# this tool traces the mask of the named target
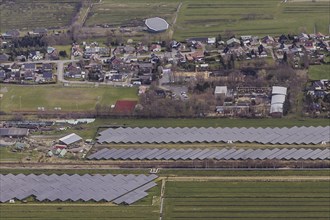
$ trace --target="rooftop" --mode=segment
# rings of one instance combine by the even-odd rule
[[[165,31],[168,29],[169,25],[164,19],[157,17],[153,17],[155,18],[150,18],[146,19],[145,23],[148,28],[152,31],[156,32]]]

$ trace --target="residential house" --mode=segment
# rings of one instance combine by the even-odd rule
[[[45,71],[52,71],[53,67],[51,63],[43,63],[42,66],[42,70]]]
[[[158,44],[152,44],[150,47],[150,51],[153,52],[160,52],[161,50],[161,46]]]
[[[260,40],[262,41],[260,42],[270,45],[275,43],[275,42],[274,38],[271,36],[268,35],[266,36]]]
[[[18,38],[20,36],[20,32],[17,30],[10,30],[1,35],[3,39],[9,39]]]
[[[2,80],[6,79],[6,72],[4,70],[0,70],[0,81],[4,81]]]
[[[240,42],[241,44],[240,40],[239,40],[235,38],[232,38],[226,41],[227,46],[232,47],[240,46]]]
[[[301,33],[298,37],[299,41],[301,42],[305,42],[305,41],[309,40],[309,38],[308,34],[304,33]]]
[[[23,70],[32,71],[36,71],[37,70],[36,65],[35,63],[24,63],[22,67]]]
[[[314,44],[314,41],[312,40],[308,40],[304,42],[304,45],[303,45],[306,51],[312,51],[316,50],[316,48]]]
[[[47,35],[48,31],[46,28],[37,28],[33,30],[33,34],[35,35],[42,36]]]
[[[0,54],[0,63],[5,62],[7,62],[9,59],[9,55],[5,54]]]
[[[53,79],[53,73],[50,71],[44,71],[43,74],[43,78],[47,81],[52,81]]]
[[[21,77],[22,77],[26,80],[34,80],[35,73],[34,72],[30,70],[26,70],[26,71],[21,73]]]

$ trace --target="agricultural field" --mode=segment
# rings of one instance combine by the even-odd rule
[[[328,35],[329,17],[329,1],[306,1],[302,2],[294,1],[287,1],[285,4],[278,0],[269,0],[265,1],[251,0],[246,1],[236,0],[230,1],[224,0],[208,1],[186,1],[181,8],[175,28],[174,38],[180,40],[190,37],[197,36],[215,36],[219,34],[223,36],[240,35],[255,35],[259,36],[305,32],[310,33],[314,32],[314,29]]]
[[[56,107],[61,107],[61,111],[76,111],[95,110],[96,104],[107,105],[112,105],[119,99],[137,100],[137,88],[131,88],[101,87],[63,87],[58,85],[42,86],[28,86],[6,85],[2,84],[0,87],[3,97],[0,101],[1,111],[8,112],[17,110],[28,111],[36,111],[38,107],[43,107],[47,110],[52,110]]]
[[[72,19],[77,11],[78,4],[82,0],[55,0],[57,1],[49,0],[38,1],[36,0],[14,0],[16,1],[3,0],[0,5],[0,33],[10,29],[31,30],[38,27],[51,28],[56,28],[66,26],[70,24]]]
[[[88,26],[100,24],[106,24],[116,26],[120,25],[127,26],[143,25],[143,19],[148,17],[157,16],[165,18],[174,30],[174,39],[179,40],[183,40],[190,37],[209,36],[216,36],[220,33],[223,37],[234,35],[257,35],[259,36],[306,32],[311,33],[315,31],[328,34],[329,18],[329,7],[330,2],[325,0],[317,1],[288,1],[285,3],[279,0],[269,0],[265,1],[251,0],[243,1],[239,0],[227,1],[229,0],[201,1],[195,0],[183,1],[175,0],[167,1],[159,0],[155,1],[147,0],[140,0],[132,2],[127,0],[104,0],[102,3],[94,5],[88,16],[86,24]],[[181,2],[182,4],[175,24],[174,24],[176,10]]]
[[[330,77],[330,65],[313,65],[309,67],[308,74],[310,79],[312,80],[329,79]]]
[[[165,19],[170,23],[175,12],[179,2],[175,0],[168,1],[160,0],[162,1],[142,0],[135,1],[125,0],[104,0],[99,4],[95,4],[89,14],[87,19],[86,26],[90,26],[103,24],[107,24],[110,26],[131,26],[144,25],[143,20],[149,17],[159,16]]]
[[[330,191],[329,182],[219,182],[221,181],[195,182],[191,181],[187,182],[173,182],[169,181],[166,183],[165,196],[165,204],[163,218],[164,220],[179,219],[192,219],[196,220],[215,219],[231,219],[235,220],[242,219],[272,219],[276,220],[281,219],[330,219]]]

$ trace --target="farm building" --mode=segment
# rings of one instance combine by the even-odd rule
[[[23,137],[28,135],[29,131],[28,129],[22,128],[0,128],[0,137]]]
[[[70,145],[80,141],[83,139],[81,137],[74,133],[71,134],[66,136],[61,138],[62,139],[59,139],[60,142],[66,145]]]
[[[287,92],[287,88],[286,87],[274,86],[272,88],[272,92],[271,105],[270,114],[273,116],[281,117],[283,114],[283,105],[285,101]]]
[[[155,18],[150,18],[146,19],[145,24],[150,32],[160,32],[165,31],[169,28],[169,24],[163,19],[158,17],[153,17]]]

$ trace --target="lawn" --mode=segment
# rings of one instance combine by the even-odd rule
[[[328,182],[222,182],[218,181],[200,182],[167,182],[165,192],[165,209],[164,220],[177,219],[192,219],[196,220],[213,219],[231,219],[235,220],[242,219],[313,219],[330,219],[330,188]]]
[[[31,30],[35,28],[41,27],[50,28],[61,27],[69,25],[75,13],[77,5],[80,0],[72,0],[68,1],[64,0],[55,0],[57,1],[49,0],[38,1],[36,0],[21,0],[17,1],[3,1],[0,5],[0,32],[3,32],[7,30],[14,29]]]
[[[42,86],[29,86],[7,85],[1,84],[0,89],[7,92],[2,92],[4,97],[0,101],[1,111],[9,112],[17,110],[28,111],[36,111],[38,107],[43,107],[47,110],[52,110],[56,107],[61,107],[62,111],[77,111],[94,110],[97,103],[104,105],[112,105],[119,99],[137,100],[137,88],[96,87],[63,87],[58,85]]]
[[[55,45],[52,47],[56,48],[56,49],[58,52],[62,51],[66,51],[67,57],[59,57],[62,59],[71,59],[71,45]]]
[[[312,80],[329,79],[330,79],[330,64],[328,65],[313,65],[309,67],[308,74],[310,79]]]

